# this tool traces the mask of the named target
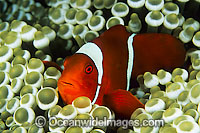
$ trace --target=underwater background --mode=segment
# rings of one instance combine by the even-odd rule
[[[127,133],[141,132],[142,133],[171,133],[192,132],[196,133],[200,132],[200,119],[199,115],[200,111],[200,32],[200,10],[199,8],[200,0],[97,0],[46,0],[42,1],[38,0],[0,0],[0,132],[7,133],[11,132],[20,133],[42,133],[46,132],[65,133],[83,133],[87,132],[98,133],[110,132]],[[81,46],[97,37],[102,33],[111,27],[118,24],[125,25],[128,31],[132,33],[165,33],[170,34],[183,42],[187,52],[185,64],[183,67],[174,69],[171,73],[162,69],[153,74],[149,72],[139,75],[137,79],[139,86],[138,88],[131,88],[130,92],[140,99],[145,105],[144,109],[140,108],[134,111],[130,119],[148,120],[164,120],[166,126],[129,126],[125,129],[120,126],[69,127],[65,126],[61,127],[57,127],[48,125],[48,121],[50,117],[56,116],[60,119],[88,119],[96,117],[100,118],[105,117],[114,119],[114,112],[105,106],[91,105],[90,99],[86,97],[82,97],[75,99],[72,105],[65,105],[59,95],[57,88],[57,81],[61,75],[61,73],[56,66],[46,68],[42,61],[51,61],[56,62],[63,70],[63,63],[66,56],[73,55]],[[39,126],[35,123],[39,115],[46,120],[46,124]]]

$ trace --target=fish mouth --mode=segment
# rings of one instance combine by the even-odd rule
[[[65,85],[69,85],[72,86],[74,85],[70,83],[65,81],[63,81],[61,82]]]

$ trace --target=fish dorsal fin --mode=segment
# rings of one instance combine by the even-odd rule
[[[133,42],[134,36],[137,34],[134,33],[130,36],[129,36],[128,40],[127,44],[128,42],[128,52],[129,54],[128,61],[127,76],[127,92],[129,89],[131,76],[133,67],[133,61],[134,57]]]
[[[95,43],[89,42],[85,44],[75,53],[81,53],[86,55],[91,58],[91,59],[94,63],[97,69],[98,73],[98,83],[99,85],[97,85],[96,93],[94,98],[92,102],[94,104],[96,101],[98,97],[100,89],[100,86],[99,86],[102,82],[103,72],[103,55],[101,50]]]

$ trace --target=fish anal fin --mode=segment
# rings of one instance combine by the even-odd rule
[[[116,118],[125,119],[130,119],[131,114],[138,108],[144,108],[144,105],[133,95],[128,91],[120,89],[116,90],[114,90],[114,91],[106,95],[104,95],[103,103],[111,109],[113,110],[116,115]]]

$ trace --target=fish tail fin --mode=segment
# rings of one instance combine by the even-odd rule
[[[104,105],[105,105],[112,109],[116,115],[116,118],[125,119],[130,119],[132,113],[138,108],[144,108],[144,104],[143,104],[133,95],[128,91],[120,89],[118,89],[104,96]]]
[[[52,61],[42,61],[45,66],[45,70],[46,69],[49,67],[54,67],[57,68],[61,73],[63,71],[61,67],[56,63]]]

